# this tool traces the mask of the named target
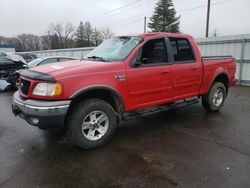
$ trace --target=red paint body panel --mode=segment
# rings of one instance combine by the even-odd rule
[[[63,86],[63,94],[59,97],[44,97],[32,95],[32,91],[36,84],[40,80],[31,80],[31,88],[27,97],[20,92],[23,97],[28,98],[47,100],[61,100],[70,99],[76,92],[88,87],[91,86],[101,85],[110,87],[117,91],[123,100],[125,105],[125,111],[129,111],[142,108],[175,101],[176,100],[202,95],[207,93],[211,84],[217,75],[221,73],[228,75],[229,81],[229,86],[235,85],[235,75],[236,69],[235,60],[232,58],[202,60],[199,50],[194,40],[191,36],[183,34],[155,33],[138,35],[144,39],[142,43],[137,46],[123,62],[108,62],[86,61],[81,61],[77,60],[44,65],[33,68],[31,70],[48,74],[54,77],[57,82]],[[133,59],[136,53],[145,42],[152,39],[161,37],[178,37],[187,38],[191,44],[196,60],[192,62],[187,62],[168,64],[161,66],[139,67],[141,68],[134,67],[130,65],[131,60]],[[124,80],[118,80],[115,76],[124,75],[126,79]]]

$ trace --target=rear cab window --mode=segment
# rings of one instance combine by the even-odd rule
[[[185,63],[189,62],[191,63],[196,60],[194,55],[193,50],[189,41],[185,38],[178,38],[170,37],[169,39],[171,44],[173,56],[174,57],[174,61],[177,62],[181,63],[181,62]]]

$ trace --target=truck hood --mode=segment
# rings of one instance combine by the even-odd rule
[[[40,73],[47,74],[57,79],[68,77],[72,77],[87,74],[91,74],[110,71],[120,70],[124,69],[124,64],[120,62],[105,62],[82,60],[84,61],[77,60],[74,60],[72,61],[60,62],[44,65],[38,66],[30,69],[28,70],[38,72]]]

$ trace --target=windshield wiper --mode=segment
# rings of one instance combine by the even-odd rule
[[[96,59],[100,60],[104,62],[106,62],[106,61],[103,57],[95,56],[86,57],[89,59]]]

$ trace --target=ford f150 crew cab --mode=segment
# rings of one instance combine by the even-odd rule
[[[23,71],[20,78],[19,91],[14,94],[12,107],[13,113],[26,120],[30,124],[45,129],[66,128],[70,139],[77,145],[84,149],[90,149],[105,144],[112,136],[118,124],[123,120],[196,103],[199,98],[206,111],[219,111],[223,105],[228,92],[228,88],[236,83],[235,75],[236,69],[235,59],[229,56],[217,57],[202,57],[194,40],[191,36],[183,34],[157,33],[150,33],[133,36],[118,36],[107,40],[88,54],[84,59],[57,64],[44,65]]]

